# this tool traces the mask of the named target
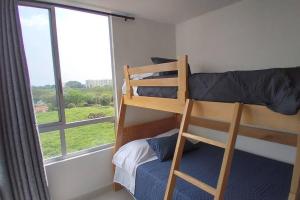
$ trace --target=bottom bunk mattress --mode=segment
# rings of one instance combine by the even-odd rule
[[[229,180],[225,194],[225,200],[287,200],[288,197],[293,168],[292,165],[262,157],[241,151],[237,150],[235,152]],[[181,164],[181,171],[182,171],[216,188],[216,185],[223,156],[223,150],[219,148],[203,144],[198,150],[184,154]],[[154,160],[141,165],[137,169],[136,175],[135,198],[138,200],[162,200],[165,192],[171,161],[161,162],[158,160]],[[173,200],[210,200],[214,198],[211,195],[201,190],[177,177],[176,187],[173,196]]]

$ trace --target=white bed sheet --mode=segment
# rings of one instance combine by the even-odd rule
[[[136,160],[132,161],[132,158],[127,159],[127,158],[121,156],[126,156],[125,150],[132,153],[128,154],[129,155],[136,154],[140,154],[141,153],[131,152],[134,151],[140,151],[137,149],[132,149],[132,147],[136,147],[137,142],[140,144],[147,143],[150,149],[150,147],[146,141],[146,139],[141,139],[143,140],[139,140],[133,141],[121,147],[115,154],[112,162],[116,165],[114,177],[114,182],[118,183],[125,187],[128,191],[134,194],[135,190],[135,186],[136,172],[137,167],[145,163],[158,159],[156,155],[154,154],[148,153],[146,157],[145,156],[140,160]],[[175,134],[179,132],[179,129],[173,129],[157,136],[155,137],[164,137],[169,136]],[[127,162],[131,162],[126,164],[124,164],[124,159],[126,163]],[[140,145],[142,149],[144,145]],[[143,153],[145,150],[144,148]]]

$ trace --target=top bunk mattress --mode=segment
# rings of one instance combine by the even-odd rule
[[[198,73],[189,75],[188,81],[189,85],[189,98],[192,99],[205,101],[226,102],[239,102],[247,104],[264,105],[276,112],[289,115],[297,114],[297,113],[300,108],[300,67],[296,67],[292,68],[283,68],[247,71],[231,71],[223,73]],[[177,98],[177,87],[144,87],[137,87],[137,94],[140,96],[145,96],[167,98]],[[167,78],[177,76],[173,74],[171,75],[157,76],[144,78]]]
[[[241,151],[235,150],[229,181],[225,193],[225,200],[282,200],[287,199],[289,193],[290,183],[292,175],[292,165],[269,159]],[[184,154],[181,164],[181,170],[186,173],[214,187],[216,187],[219,172],[223,156],[223,150],[219,148],[204,144],[197,150]],[[140,165],[137,169],[136,175],[135,198],[138,200],[159,200],[163,199],[171,165],[171,160],[163,162],[156,160]],[[213,200],[212,196],[177,177],[176,187],[173,194],[173,200]]]

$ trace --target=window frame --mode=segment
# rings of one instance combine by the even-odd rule
[[[111,53],[111,66],[112,74],[114,77],[113,61],[112,42],[110,21],[110,17],[106,15],[92,11],[77,9],[74,7],[67,7],[56,5],[58,4],[53,5],[49,3],[44,3],[28,1],[19,1],[17,6],[24,6],[36,8],[47,9],[49,14],[49,19],[52,54],[54,75],[56,94],[56,98],[58,110],[58,121],[42,124],[38,124],[38,130],[39,134],[46,134],[51,131],[59,131],[60,135],[60,141],[61,155],[53,157],[44,160],[44,164],[48,164],[78,156],[105,149],[112,147],[115,143],[110,143],[101,145],[94,147],[85,149],[75,152],[67,153],[67,147],[65,135],[65,129],[72,128],[80,127],[80,126],[96,124],[107,122],[114,123],[114,129],[116,129],[116,125],[115,116],[103,117],[72,122],[66,122],[65,108],[64,103],[63,86],[62,82],[60,62],[59,56],[58,39],[57,34],[56,17],[55,8],[61,8],[78,11],[105,16],[107,16],[109,21],[108,27],[109,29],[110,49]],[[114,111],[114,115],[118,114],[117,113],[116,98],[115,89],[114,78],[112,76]]]

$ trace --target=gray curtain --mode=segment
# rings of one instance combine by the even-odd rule
[[[20,21],[18,15],[17,0],[0,0],[0,143],[4,150],[0,166],[2,174],[0,178],[6,183],[1,183],[0,186],[6,185],[6,187],[10,186],[10,189],[6,188],[0,188],[0,198],[12,200],[46,200],[50,199],[47,187],[39,141],[38,134],[35,122],[30,88],[29,79],[20,27]]]
[[[11,188],[10,183],[8,178],[8,174],[4,159],[3,143],[1,142],[4,140],[0,140],[0,200],[7,199],[12,199],[12,194],[10,188]]]

